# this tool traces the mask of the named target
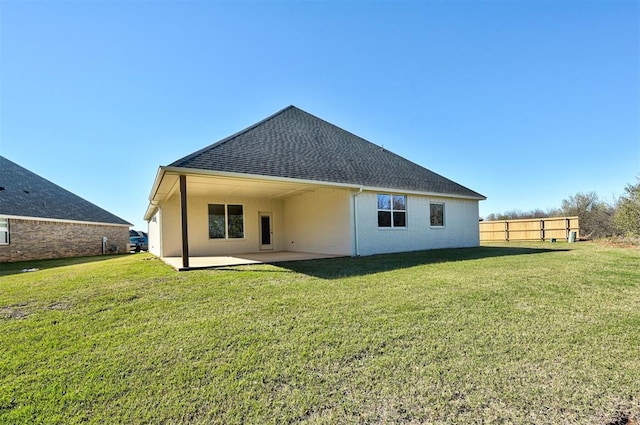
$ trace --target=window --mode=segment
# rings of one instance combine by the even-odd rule
[[[9,224],[8,219],[4,219],[0,218],[0,245],[5,245],[9,244]]]
[[[243,218],[243,205],[209,204],[209,239],[240,239],[244,237]]]
[[[430,226],[435,227],[444,227],[444,203],[430,203]]]
[[[378,210],[378,227],[406,227],[406,195],[377,194]]]

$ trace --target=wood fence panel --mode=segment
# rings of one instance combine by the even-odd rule
[[[480,242],[503,241],[526,241],[569,240],[571,233],[575,232],[575,240],[579,239],[579,222],[578,217],[554,217],[550,218],[541,218],[512,220],[484,221],[479,223],[480,227]]]

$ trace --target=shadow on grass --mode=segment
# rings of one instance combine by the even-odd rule
[[[56,259],[36,260],[10,263],[0,263],[0,276],[22,273],[25,270],[35,269],[42,270],[66,266],[90,263],[108,260],[121,257],[118,255],[100,255],[102,256],[79,257],[75,257]]]
[[[324,279],[331,279],[365,275],[418,266],[438,263],[473,260],[496,257],[526,255],[554,252],[562,252],[569,251],[569,249],[553,249],[512,247],[485,247],[442,249],[391,254],[376,255],[363,257],[352,257],[273,263],[278,266],[292,271]]]

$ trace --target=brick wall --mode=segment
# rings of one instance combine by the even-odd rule
[[[102,237],[107,236],[107,252],[111,246],[118,246],[120,253],[126,253],[129,240],[128,226],[114,226],[95,224],[86,224],[14,219],[9,219],[10,245],[0,245],[0,262],[9,262],[56,258],[102,255]]]

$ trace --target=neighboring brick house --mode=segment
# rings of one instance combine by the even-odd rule
[[[101,208],[18,165],[0,155],[0,262],[9,262],[56,258],[99,255],[106,253],[126,253],[129,241],[129,228],[131,224]]]
[[[161,257],[183,257],[183,268],[188,268],[188,257],[223,256],[272,250],[355,256],[450,247],[479,246],[478,203],[484,196],[340,128],[293,106],[289,107],[242,131],[159,169],[153,185],[145,218],[149,223],[149,251]]]

